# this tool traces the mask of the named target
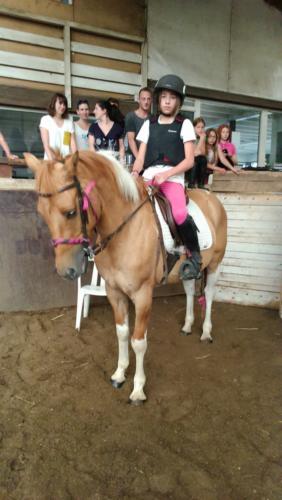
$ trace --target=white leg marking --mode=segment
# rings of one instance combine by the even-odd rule
[[[195,284],[195,280],[183,280],[183,284],[186,295],[186,310],[185,323],[182,329],[183,332],[188,333],[186,334],[191,333],[192,326],[194,322],[194,304]]]
[[[213,299],[215,292],[215,287],[220,271],[219,266],[214,273],[208,273],[207,279],[207,283],[205,289],[206,306],[205,319],[203,325],[203,332],[200,341],[208,340],[212,341],[211,333],[212,329],[211,316],[211,311]]]
[[[143,390],[145,383],[146,379],[143,364],[144,356],[146,352],[147,348],[147,333],[146,331],[144,339],[139,340],[135,339],[131,339],[131,344],[136,356],[136,369],[134,379],[134,387],[132,392],[130,395],[130,399],[133,401],[142,400],[146,400],[146,396]]]
[[[119,354],[118,355],[118,364],[117,368],[115,372],[112,376],[111,379],[119,383],[125,382],[125,372],[127,368],[129,363],[128,342],[129,332],[128,319],[127,317],[123,325],[116,324],[116,330],[118,341]]]

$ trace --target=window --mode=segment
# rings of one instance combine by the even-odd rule
[[[12,153],[13,153],[21,157],[23,152],[30,152],[39,157],[43,157],[43,149],[39,129],[40,118],[47,112],[40,112],[24,110],[15,110],[4,108],[0,109],[0,110],[0,129],[6,140]],[[4,152],[2,152],[2,156],[4,156]]]
[[[205,118],[207,128],[212,127],[216,128],[222,124],[229,123],[233,132],[232,133],[232,142],[236,145],[239,166],[250,166],[257,167],[258,157],[259,132],[260,128],[260,115],[261,111],[259,109],[225,103],[221,103],[209,101],[201,101],[201,116]]]
[[[269,112],[267,120],[267,137],[265,155],[267,164],[276,168],[279,168],[279,170],[282,170],[282,112]]]

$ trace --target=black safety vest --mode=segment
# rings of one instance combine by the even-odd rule
[[[147,145],[146,155],[145,157],[144,168],[159,164],[162,164],[174,166],[181,162],[185,158],[184,145],[183,141],[180,136],[182,125],[185,118],[178,114],[172,124],[158,124],[158,117],[153,117],[150,119],[149,132],[149,139]]]

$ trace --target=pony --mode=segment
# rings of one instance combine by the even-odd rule
[[[147,331],[154,286],[162,282],[164,265],[164,257],[161,247],[159,228],[145,185],[142,178],[135,179],[114,157],[88,151],[80,151],[63,159],[51,161],[40,160],[29,153],[25,154],[26,164],[35,172],[36,188],[39,196],[38,203],[38,210],[49,227],[55,251],[55,263],[58,274],[65,278],[76,280],[85,270],[85,257],[90,252],[95,253],[95,262],[99,272],[105,281],[107,296],[113,310],[118,342],[118,360],[117,367],[111,378],[112,385],[117,388],[121,387],[125,381],[127,368],[129,364],[129,327],[128,316],[129,300],[133,303],[135,310],[135,321],[131,344],[136,360],[136,365],[132,391],[128,400],[137,406],[146,400],[144,389],[146,379],[144,369],[144,358],[147,348]],[[206,306],[201,341],[212,341],[211,309],[216,283],[219,273],[219,265],[225,253],[227,228],[227,220],[225,211],[219,200],[210,192],[198,188],[189,192],[189,196],[197,203],[206,218],[212,234],[212,244],[209,249],[202,251],[202,268],[207,270],[205,293]],[[186,313],[182,334],[190,335],[194,319],[193,307],[195,288],[195,280],[183,281],[186,298]],[[95,234],[95,246],[91,243]]]

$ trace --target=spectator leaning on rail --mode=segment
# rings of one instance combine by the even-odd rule
[[[12,154],[8,145],[2,133],[0,131],[0,148],[1,146],[3,150],[8,159],[16,159],[19,157],[16,155]]]
[[[138,153],[139,143],[136,138],[142,126],[145,121],[150,115],[151,106],[152,102],[152,91],[147,87],[143,87],[139,92],[139,97],[138,99],[139,105],[137,110],[129,112],[126,116],[125,121],[125,131],[127,134],[128,146],[132,154],[136,159]]]
[[[88,131],[90,126],[89,117],[89,102],[85,99],[80,99],[77,104],[76,112],[79,117],[78,121],[74,122],[74,126],[75,136],[77,147],[78,150],[88,150]]]
[[[55,152],[58,151],[61,156],[64,157],[70,153],[76,152],[77,148],[75,139],[73,122],[68,117],[67,99],[65,95],[57,92],[52,98],[48,110],[48,115],[42,116],[40,123],[40,132],[45,154],[44,155],[44,159],[53,160],[55,159]]]
[[[228,169],[238,174],[239,172],[237,165],[238,161],[237,160],[236,146],[231,142],[231,137],[232,133],[231,128],[228,124],[224,124],[219,126],[217,131],[219,143],[219,147],[224,155],[226,162],[222,162],[219,157],[218,165],[223,168]]]
[[[138,175],[145,168],[143,176],[147,181],[155,184],[170,202],[173,216],[177,225],[179,234],[187,250],[187,258],[180,268],[180,278],[185,279],[194,279],[200,277],[201,258],[196,226],[191,216],[187,214],[186,201],[184,187],[184,172],[192,168],[194,161],[194,146],[195,134],[192,123],[188,119],[184,119],[179,113],[185,94],[185,86],[183,80],[175,75],[166,75],[157,82],[154,92],[157,97],[158,105],[160,114],[146,121],[141,128],[137,138],[140,143],[138,154],[133,166],[132,175]]]
[[[223,153],[218,144],[218,139],[217,132],[215,128],[209,128],[206,132],[206,145],[207,171],[207,175],[204,183],[208,182],[208,176],[213,173],[217,172],[224,175],[230,167],[230,165],[228,161],[225,157]],[[226,167],[224,168],[218,165],[218,161]],[[237,170],[233,169],[233,174],[238,174]]]

